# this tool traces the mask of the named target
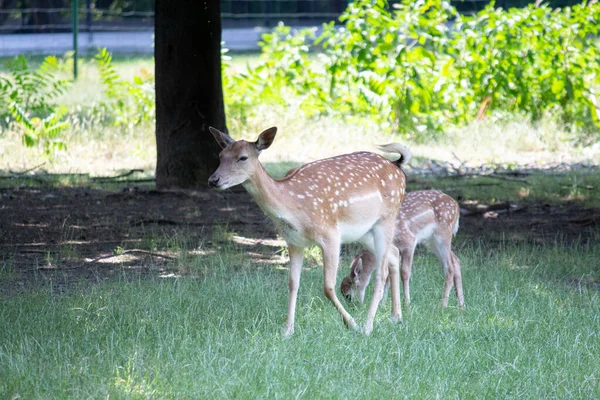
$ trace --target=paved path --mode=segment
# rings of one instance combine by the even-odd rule
[[[12,56],[20,54],[62,54],[73,49],[73,37],[71,33],[50,33],[46,34],[18,34],[0,35],[0,56]],[[100,47],[105,47],[114,53],[138,53],[153,54],[153,30],[146,31],[124,32],[100,32],[89,34],[85,32],[80,33],[78,39],[78,46],[81,52],[89,50],[93,53]],[[226,47],[232,50],[249,50],[258,49],[258,42],[262,34],[268,31],[268,28],[238,28],[234,29],[223,29],[222,38],[226,43]]]

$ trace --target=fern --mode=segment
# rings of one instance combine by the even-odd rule
[[[57,149],[64,149],[65,145],[59,140],[60,134],[70,127],[70,123],[63,119],[64,113],[58,112],[59,109],[49,102],[65,92],[69,85],[69,81],[58,78],[59,67],[56,57],[48,56],[37,70],[31,70],[24,55],[7,62],[8,76],[0,78],[0,115],[10,122],[14,122],[20,128],[24,146],[31,147],[41,144],[47,154]]]
[[[101,81],[105,88],[105,92],[109,100],[117,100],[123,95],[124,83],[125,82],[121,81],[116,70],[112,64],[112,56],[106,48],[101,48],[95,58],[99,69],[100,77]]]
[[[101,107],[105,109],[114,120],[115,125],[121,125],[138,124],[142,122],[154,119],[155,111],[154,75],[142,68],[141,74],[134,77],[132,82],[128,82],[121,79],[118,74],[112,63],[112,55],[104,48],[99,50],[95,58],[99,69],[100,78],[105,90],[107,101],[101,103]]]

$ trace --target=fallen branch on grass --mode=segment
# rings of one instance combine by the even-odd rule
[[[144,169],[131,169],[131,170],[125,173],[118,175],[114,176],[100,177],[95,177],[89,179],[93,181],[100,183],[113,181],[133,175],[135,173],[142,173]]]
[[[163,219],[155,219],[143,218],[136,221],[134,221],[130,222],[130,226],[139,226],[147,224],[166,225],[181,225],[182,223],[173,220]]]
[[[45,162],[36,166],[20,172],[16,172],[11,170],[9,172],[15,176],[20,176],[25,175],[45,165],[47,163]]]
[[[590,226],[596,223],[600,223],[600,214],[596,214],[588,217],[578,218],[576,218],[568,220],[569,223],[581,226]]]
[[[515,181],[522,182],[527,184],[529,183],[526,179],[522,178],[507,176],[500,175],[496,173],[487,174],[483,174],[475,175],[477,176],[488,177],[496,179],[506,180],[509,181]]]
[[[458,167],[449,162],[440,163],[435,160],[431,160],[431,163],[437,167],[443,173],[443,177],[451,178],[484,177],[509,181],[515,181],[530,184],[525,178],[519,178],[514,175],[527,175],[526,171],[518,171],[514,170],[508,171],[499,171],[498,168],[492,169],[482,166],[478,168],[470,168],[465,166],[465,162],[461,161],[456,154],[452,153],[459,163],[460,163]],[[514,176],[504,176],[506,175],[512,175]]]

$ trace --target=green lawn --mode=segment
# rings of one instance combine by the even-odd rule
[[[444,275],[433,257],[417,256],[413,275],[411,311],[404,310],[404,321],[400,326],[389,321],[389,296],[380,309],[373,334],[368,337],[345,329],[335,309],[322,295],[322,270],[310,264],[302,275],[295,336],[286,341],[279,335],[285,319],[287,296],[287,271],[265,265],[249,265],[240,258],[243,248],[234,245],[223,248],[218,254],[190,259],[191,276],[173,278],[133,279],[124,275],[115,281],[56,293],[43,285],[29,293],[0,300],[0,397],[5,398],[268,398],[385,398],[395,396],[418,398],[598,398],[600,394],[600,328],[598,287],[600,248],[591,245],[521,246],[503,245],[491,248],[482,243],[469,242],[457,252],[462,262],[467,310],[459,313],[452,295],[448,311],[439,310]],[[349,311],[362,322],[366,317],[366,305],[348,305]],[[347,255],[342,270],[345,274],[349,259]]]
[[[462,264],[467,311],[460,313],[452,295],[448,311],[439,309],[444,277],[436,259],[422,252],[416,257],[411,287],[412,309],[404,311],[404,321],[400,326],[389,321],[389,296],[380,309],[373,334],[368,337],[345,329],[334,307],[324,298],[322,270],[317,253],[309,250],[301,282],[294,338],[285,341],[280,334],[286,317],[288,290],[286,266],[251,262],[247,247],[230,242],[226,227],[219,227],[201,245],[211,246],[203,255],[191,254],[187,238],[152,230],[135,246],[152,251],[170,251],[180,256],[163,276],[149,272],[152,266],[140,265],[145,274],[134,274],[124,265],[115,265],[120,277],[97,284],[86,278],[65,288],[53,284],[38,271],[32,273],[34,285],[0,298],[0,399],[61,398],[366,398],[408,397],[413,398],[600,398],[600,246],[600,234],[575,243],[558,240],[533,242],[526,228],[518,241],[498,236],[492,244],[460,230],[454,246]],[[297,110],[256,105],[258,112],[242,120],[227,120],[233,136],[253,139],[260,130],[276,124],[280,129],[274,144],[261,157],[269,172],[277,176],[304,162],[349,151],[374,150],[374,144],[396,141],[407,143],[413,152],[408,190],[439,188],[456,198],[488,204],[508,201],[519,205],[545,202],[555,205],[576,205],[581,218],[583,207],[600,207],[600,183],[597,168],[532,172],[524,182],[485,177],[452,178],[417,174],[433,160],[471,167],[495,163],[541,165],[552,163],[599,165],[599,144],[580,145],[550,118],[534,125],[527,121],[482,120],[465,127],[449,127],[445,140],[412,142],[370,122],[358,123],[325,118],[307,118]],[[77,109],[78,123],[64,135],[69,150],[48,159],[39,148],[24,149],[18,132],[6,128],[0,135],[0,169],[3,173],[0,188],[84,186],[116,192],[124,190],[123,184],[99,184],[89,177],[143,169],[135,178],[153,177],[156,153],[153,124],[129,126],[95,125],[86,119],[86,109],[104,96],[96,71],[90,60],[82,60],[80,80],[58,101]],[[128,80],[142,68],[153,69],[152,58],[114,58],[119,75]],[[29,268],[2,254],[0,258],[0,282],[18,286],[19,268]],[[367,305],[348,304],[349,312],[362,324],[367,314]],[[352,253],[346,249],[337,282],[346,274]],[[242,68],[256,56],[234,56],[233,68]],[[32,168],[31,174],[14,174]]]

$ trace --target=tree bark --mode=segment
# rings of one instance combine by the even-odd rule
[[[218,0],[199,1],[195,0],[155,0],[155,66],[156,88],[156,131],[157,151],[156,188],[194,188],[207,187],[207,179],[219,165],[218,156],[220,149],[208,129],[209,125],[226,132],[221,73],[221,56],[220,52],[221,32],[220,5]]]

